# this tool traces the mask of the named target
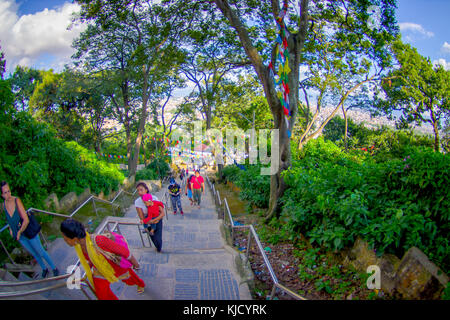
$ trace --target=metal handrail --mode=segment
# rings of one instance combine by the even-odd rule
[[[23,291],[9,292],[1,292],[0,294],[0,298],[5,298],[20,297],[24,296],[37,294],[56,289],[66,286],[65,282],[43,288],[39,289]]]
[[[277,288],[285,292],[294,298],[300,300],[307,300],[307,299],[297,294],[288,288],[281,284],[279,282],[274,271],[266,254],[263,248],[258,235],[253,225],[251,224],[249,225],[235,226],[226,198],[224,198],[224,207],[228,213],[224,215],[224,222],[226,223],[225,217],[228,216],[230,223],[232,239],[234,239],[234,229],[238,228],[245,229],[249,229],[250,231],[247,244],[248,247],[246,257],[248,262],[249,257],[249,253],[251,236],[252,235],[263,258],[265,264],[269,272],[271,278],[273,282],[272,290],[270,295],[270,299],[273,299]],[[207,182],[211,189],[217,194],[217,198],[220,206],[221,206],[219,191],[215,190],[207,175],[206,176]]]
[[[133,193],[130,193],[122,189],[121,189],[117,195],[116,195],[112,201],[110,201],[104,200],[92,195],[86,200],[76,209],[69,215],[53,212],[48,211],[35,208],[32,207],[26,210],[28,212],[26,213],[32,212],[45,213],[43,214],[66,218],[70,218],[74,216],[79,210],[91,200],[93,201],[95,210],[97,216],[97,209],[96,209],[94,201],[102,202],[108,204],[118,207],[120,207],[120,205],[112,203],[118,198],[118,197],[122,192],[129,193],[127,194],[133,195],[136,193],[136,189]],[[0,233],[7,229],[8,228],[8,224],[6,224],[0,229]],[[9,257],[10,257],[9,253],[3,245],[3,248],[6,252]],[[44,241],[46,242],[46,240],[44,237]],[[13,263],[14,265],[14,261],[12,261]]]
[[[0,286],[17,286],[32,285],[51,281],[62,280],[70,277],[80,265],[80,261],[78,258],[70,273],[54,277],[43,279],[16,282],[12,281],[4,281],[0,282]],[[67,286],[66,282],[58,284],[34,290],[7,292],[0,293],[0,298],[20,297],[24,296],[37,294]],[[26,212],[35,211],[51,215],[71,218],[77,211],[91,200],[94,200],[107,203],[119,207],[119,205],[112,203],[117,199],[122,191],[131,195],[135,194],[137,190],[132,193],[130,193],[121,189],[111,202],[91,196],[71,214],[66,215],[33,208],[29,208]],[[146,247],[139,229],[140,223],[136,222],[112,221],[107,217],[97,229],[96,232],[99,233],[103,232],[106,227],[109,231],[113,231],[117,229],[118,233],[120,233],[119,224],[130,225],[137,225],[143,246]],[[80,285],[87,287],[95,294],[90,284],[84,279]],[[81,286],[80,288],[84,294],[90,301],[91,299]],[[5,230],[9,225],[5,225],[0,231],[1,232]],[[112,229],[109,227],[109,223],[115,223]],[[82,278],[84,278],[86,274],[84,271]],[[166,191],[163,197],[167,196],[167,191]],[[165,177],[162,182],[162,185],[166,179]]]

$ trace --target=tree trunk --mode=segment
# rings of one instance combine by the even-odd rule
[[[265,222],[269,222],[273,218],[279,216],[280,210],[279,206],[278,201],[283,195],[286,189],[286,185],[284,180],[281,175],[282,172],[288,169],[291,165],[291,158],[290,140],[292,140],[288,137],[287,130],[284,115],[281,110],[274,116],[275,122],[275,129],[279,129],[279,141],[278,145],[279,149],[278,160],[279,166],[276,174],[271,176],[270,192],[269,203],[269,207],[265,217]],[[271,161],[274,161],[272,154],[271,156]],[[272,145],[274,142],[272,140]]]
[[[346,152],[348,148],[348,122],[347,111],[346,111],[344,106],[342,106],[343,113],[345,122],[344,139],[344,144]]]
[[[129,175],[131,176],[136,174],[140,150],[141,145],[147,117],[147,106],[149,95],[148,90],[148,81],[149,75],[148,71],[147,66],[143,66],[143,74],[144,72],[143,81],[142,109],[139,120],[138,130],[136,140],[134,146],[134,151],[132,157],[131,163],[129,167]]]
[[[271,110],[274,120],[274,129],[279,129],[279,166],[277,172],[271,178],[271,186],[269,204],[269,208],[266,217],[266,221],[270,220],[274,215],[278,215],[278,200],[283,194],[286,188],[285,182],[281,176],[281,172],[289,168],[291,163],[290,138],[287,133],[287,127],[283,111],[283,107],[278,97],[275,86],[270,74],[268,67],[264,65],[262,58],[258,51],[253,45],[249,35],[248,30],[238,15],[230,6],[227,0],[214,0],[217,6],[228,20],[233,28],[235,29],[247,55],[251,62],[263,88],[265,96]],[[301,0],[301,6],[300,21],[298,25],[298,32],[293,34],[287,39],[289,55],[289,67],[291,71],[288,75],[288,82],[290,90],[288,99],[291,113],[289,123],[289,129],[293,131],[298,108],[299,75],[300,71],[299,69],[302,49],[305,42],[308,28],[309,19],[308,12],[309,0]],[[272,6],[274,17],[279,16],[279,6]],[[275,65],[275,54],[272,55],[272,65]]]

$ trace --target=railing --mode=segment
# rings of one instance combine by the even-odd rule
[[[27,213],[35,212],[42,213],[48,215],[66,218],[71,218],[83,207],[91,201],[96,215],[98,218],[98,211],[94,201],[105,203],[116,207],[120,207],[119,205],[114,203],[114,202],[118,197],[121,193],[126,193],[132,196],[136,193],[136,189],[133,193],[130,193],[122,189],[121,189],[115,197],[110,201],[104,200],[92,195],[86,200],[76,209],[69,215],[58,213],[43,210],[34,208],[28,208]],[[16,264],[12,258],[6,247],[0,238],[0,243],[3,249],[14,266]],[[46,246],[48,246],[47,240],[41,232],[39,234],[43,240]],[[7,224],[0,229],[0,233],[9,228]],[[114,213],[114,208],[113,211]]]
[[[72,276],[80,264],[79,258],[69,273],[59,276],[36,280],[26,281],[0,281],[0,287],[14,287],[47,283],[53,281],[64,280]],[[91,200],[92,200],[97,217],[98,215],[94,200],[97,201],[113,205],[119,207],[119,205],[113,203],[121,193],[126,193],[132,196],[136,193],[136,189],[132,194],[122,189],[118,193],[111,201],[107,201],[94,196],[91,196],[85,201],[73,212],[69,215],[51,212],[34,208],[29,208],[27,212],[33,211],[55,216],[70,218],[76,214],[79,210]],[[110,231],[115,231],[121,234],[119,225],[136,225],[138,230],[143,247],[146,247],[146,245],[140,228],[141,222],[134,222],[118,221],[112,217],[107,217],[97,228],[95,232],[98,233],[102,233],[106,227]],[[67,286],[67,282],[65,281],[60,283],[43,288],[31,290],[10,292],[0,292],[0,299],[5,298],[10,298],[19,297],[37,294],[53,290]],[[85,289],[87,287],[95,295],[94,291],[90,284],[87,280],[82,280],[80,284],[80,288],[83,294],[90,300],[93,300],[87,293]],[[163,202],[165,202],[165,214],[168,220],[167,207],[167,190],[165,190],[163,197]],[[1,240],[0,241],[3,247],[3,248],[12,262],[15,263]],[[161,188],[169,178],[170,177],[165,177],[162,181]],[[8,225],[5,225],[0,231],[0,233],[7,229]],[[147,232],[147,237],[151,247],[150,235]],[[115,223],[111,229],[110,225],[111,223]],[[85,278],[85,271],[84,273],[81,278]],[[45,239],[40,232],[41,237]]]
[[[212,192],[216,205],[219,209],[219,217],[223,220],[225,225],[227,225],[227,219],[229,222],[228,226],[229,226],[231,230],[231,236],[232,242],[234,239],[234,229],[249,229],[248,237],[247,241],[246,260],[249,261],[250,243],[251,245],[252,236],[262,257],[265,265],[273,282],[273,285],[270,296],[270,299],[273,299],[277,289],[278,289],[283,291],[292,297],[299,300],[307,300],[307,299],[299,295],[280,283],[279,282],[260,241],[259,237],[253,225],[235,225],[233,218],[230,211],[228,203],[226,198],[223,199],[223,207],[222,205],[222,201],[218,190],[216,190],[214,184],[211,183],[207,175],[205,175],[209,186]]]

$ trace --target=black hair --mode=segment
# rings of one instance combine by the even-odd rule
[[[4,199],[2,194],[3,192],[3,188],[6,184],[7,185],[9,184],[5,181],[1,181],[0,184],[0,192],[1,198],[2,198]]]
[[[150,191],[146,184],[147,183],[141,182],[136,185],[136,189],[141,186],[144,187],[147,191],[147,193],[150,193]]]
[[[82,239],[86,237],[86,233],[84,225],[80,222],[74,219],[70,218],[65,220],[61,223],[60,230],[65,236],[71,239],[78,238],[78,239]]]

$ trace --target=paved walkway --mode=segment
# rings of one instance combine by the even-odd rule
[[[168,219],[164,216],[163,225],[163,245],[161,253],[157,253],[146,234],[142,234],[146,247],[142,248],[142,243],[137,226],[120,225],[120,231],[127,239],[131,250],[141,265],[141,269],[137,272],[147,285],[144,294],[138,295],[135,286],[130,287],[121,282],[114,283],[110,286],[120,299],[181,300],[250,300],[251,296],[247,284],[243,282],[236,268],[235,260],[238,253],[227,245],[220,232],[221,221],[217,217],[214,202],[209,189],[205,181],[206,195],[202,195],[202,204],[200,209],[191,206],[186,196],[182,194],[182,206],[184,210],[184,215],[174,215],[169,204]],[[75,251],[67,246],[62,239],[57,239],[52,244],[49,252],[56,262],[59,269],[63,272],[70,265],[77,261]],[[64,288],[41,294],[47,299],[87,299],[79,290],[69,290]],[[133,203],[122,220],[138,221],[137,213]],[[167,185],[163,185],[163,189],[155,194],[161,200]]]
[[[149,248],[142,248],[142,243],[135,226],[120,226],[122,234],[126,236],[132,250],[141,265],[141,269],[138,273],[147,285],[144,295],[136,295],[136,287],[129,287],[122,283],[113,284],[112,288],[118,295],[120,299],[146,299],[219,300],[223,299],[228,300],[251,299],[251,295],[246,284],[242,282],[234,264],[236,252],[226,244],[220,232],[220,222],[217,218],[214,202],[208,187],[206,185],[206,195],[202,196],[201,209],[191,206],[186,196],[182,194],[182,206],[184,210],[184,216],[178,213],[174,215],[170,204],[168,208],[168,217],[163,219],[163,242],[162,253],[157,253],[153,245]],[[131,218],[137,218],[137,213],[133,204],[124,217]],[[162,190],[155,195],[161,199],[167,186],[163,186]],[[147,236],[143,234],[146,245],[149,245]]]

